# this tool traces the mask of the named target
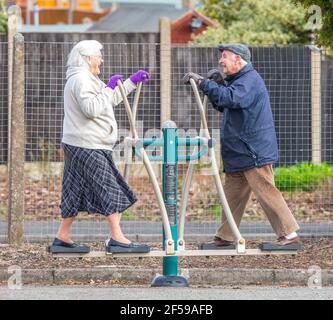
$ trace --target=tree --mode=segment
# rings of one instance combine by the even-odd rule
[[[7,32],[7,28],[8,18],[5,5],[3,0],[0,0],[0,32]]]
[[[310,31],[306,29],[305,8],[298,7],[289,0],[210,0],[201,0],[203,6],[201,10],[207,16],[219,22],[221,27],[215,28],[208,28],[203,34],[194,37],[193,43],[203,43],[215,45],[222,42],[241,42],[250,45],[284,45],[294,43],[299,43],[303,44],[309,42]]]
[[[295,3],[300,5],[307,10],[305,14],[308,22],[308,28],[313,30],[313,31],[316,36],[315,42],[320,46],[327,47],[333,49],[333,0],[291,0]]]

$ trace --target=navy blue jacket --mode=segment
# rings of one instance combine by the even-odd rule
[[[200,88],[209,99],[215,109],[223,113],[221,128],[221,150],[224,167],[224,172],[236,172],[273,163],[278,160],[278,150],[276,136],[268,92],[263,80],[250,64],[247,65],[237,73],[226,77],[227,85],[218,85],[214,81],[204,80],[200,83]]]

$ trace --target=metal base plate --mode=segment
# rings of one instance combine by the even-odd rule
[[[276,245],[273,243],[268,242],[264,242],[260,244],[259,243],[259,248],[263,251],[294,251],[301,250],[303,249],[303,245],[300,243],[294,243],[282,246]]]
[[[63,253],[65,254],[74,253],[86,254],[90,252],[90,248],[88,247],[79,247],[81,246],[74,248],[69,248],[62,246],[56,246],[52,245],[47,247],[47,252],[52,253],[60,254]]]
[[[186,278],[182,276],[173,276],[157,275],[153,280],[151,286],[154,287],[187,287],[189,286],[188,282]]]
[[[98,258],[107,256],[118,257],[143,257],[162,257],[185,256],[227,256],[250,255],[289,255],[293,255],[297,254],[297,251],[288,250],[284,249],[280,251],[274,250],[269,250],[265,251],[258,249],[248,249],[243,253],[238,253],[236,249],[230,250],[193,250],[175,251],[174,255],[167,255],[165,251],[159,251],[153,250],[148,253],[108,253],[104,251],[92,251],[89,253],[53,253],[53,258],[64,258],[62,257],[71,258]]]
[[[214,244],[216,243],[203,243],[199,245],[199,250],[232,250],[236,249],[236,245],[234,244],[233,244],[226,246],[218,246]]]
[[[129,248],[118,246],[107,246],[106,248],[106,252],[109,253],[146,253],[150,252],[150,247],[146,246],[131,247]]]

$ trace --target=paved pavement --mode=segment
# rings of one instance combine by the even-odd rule
[[[159,288],[137,287],[103,287],[81,286],[23,286],[22,289],[13,290],[6,287],[0,287],[0,300],[38,300],[42,299],[49,300],[59,300],[60,298],[64,300],[168,300],[172,301],[177,300],[333,300],[333,287],[325,287],[318,289],[303,287],[292,288],[270,287],[238,287],[240,286],[225,288],[221,287],[199,288]]]

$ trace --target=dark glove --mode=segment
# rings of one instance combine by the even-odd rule
[[[213,81],[220,85],[225,83],[222,72],[220,70],[216,69],[212,69],[208,71],[207,76],[208,79]]]
[[[124,80],[124,76],[122,75],[117,74],[115,75],[111,76],[108,82],[107,87],[111,88],[113,91],[117,85],[117,81],[119,80],[123,81]]]
[[[188,72],[190,73],[185,74],[184,79],[183,77],[184,84],[190,84],[190,79],[193,79],[197,85],[200,85],[200,83],[203,79],[204,81],[204,79],[205,78],[200,75],[192,72]]]

